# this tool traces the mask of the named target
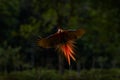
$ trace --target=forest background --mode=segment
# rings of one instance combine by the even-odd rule
[[[86,80],[120,80],[120,9],[119,4],[120,6],[120,0],[8,0],[0,0],[0,80],[57,80]],[[46,49],[39,47],[35,44],[38,37],[45,37],[56,32],[58,25],[64,29],[68,30],[72,30],[81,28],[85,29],[86,32],[84,36],[76,42],[76,62],[72,61],[71,65],[70,67],[62,55],[62,64],[58,53],[54,48]]]

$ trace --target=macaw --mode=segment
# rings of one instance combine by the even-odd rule
[[[85,32],[85,30],[84,29],[70,30],[64,30],[60,28],[58,28],[57,32],[47,37],[39,39],[37,41],[38,46],[40,46],[44,48],[56,48],[57,50],[58,51],[62,53],[63,53],[67,60],[69,65],[70,65],[70,59],[74,60],[75,62],[76,60],[74,56],[75,55],[74,50],[75,44],[74,46],[75,40],[76,40],[82,37]]]

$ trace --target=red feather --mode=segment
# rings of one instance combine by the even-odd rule
[[[47,48],[55,47],[58,51],[63,53],[65,56],[67,60],[69,65],[70,65],[70,58],[74,60],[75,61],[76,60],[74,56],[75,52],[74,54],[74,49],[75,45],[74,44],[76,39],[80,38],[85,32],[83,29],[80,29],[73,31],[68,30],[58,29],[58,31],[52,35],[49,36],[45,38],[40,39],[37,41],[38,45],[42,47]]]

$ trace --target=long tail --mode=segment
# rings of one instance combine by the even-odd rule
[[[70,58],[74,60],[75,62],[76,60],[74,56],[75,52],[74,54],[74,46],[75,48],[74,43],[73,41],[69,41],[64,44],[59,45],[59,47],[57,47],[58,50],[64,53],[65,56],[67,60],[69,65],[70,65]]]

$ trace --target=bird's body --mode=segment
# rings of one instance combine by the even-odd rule
[[[59,28],[57,32],[45,38],[39,39],[37,43],[38,43],[38,45],[44,48],[50,48],[54,47],[55,48],[60,52],[64,53],[65,56],[70,66],[70,58],[72,58],[75,62],[74,53],[75,55],[74,50],[74,44],[75,40],[81,37],[85,32],[83,29],[73,30],[75,31],[68,30],[64,30]]]

